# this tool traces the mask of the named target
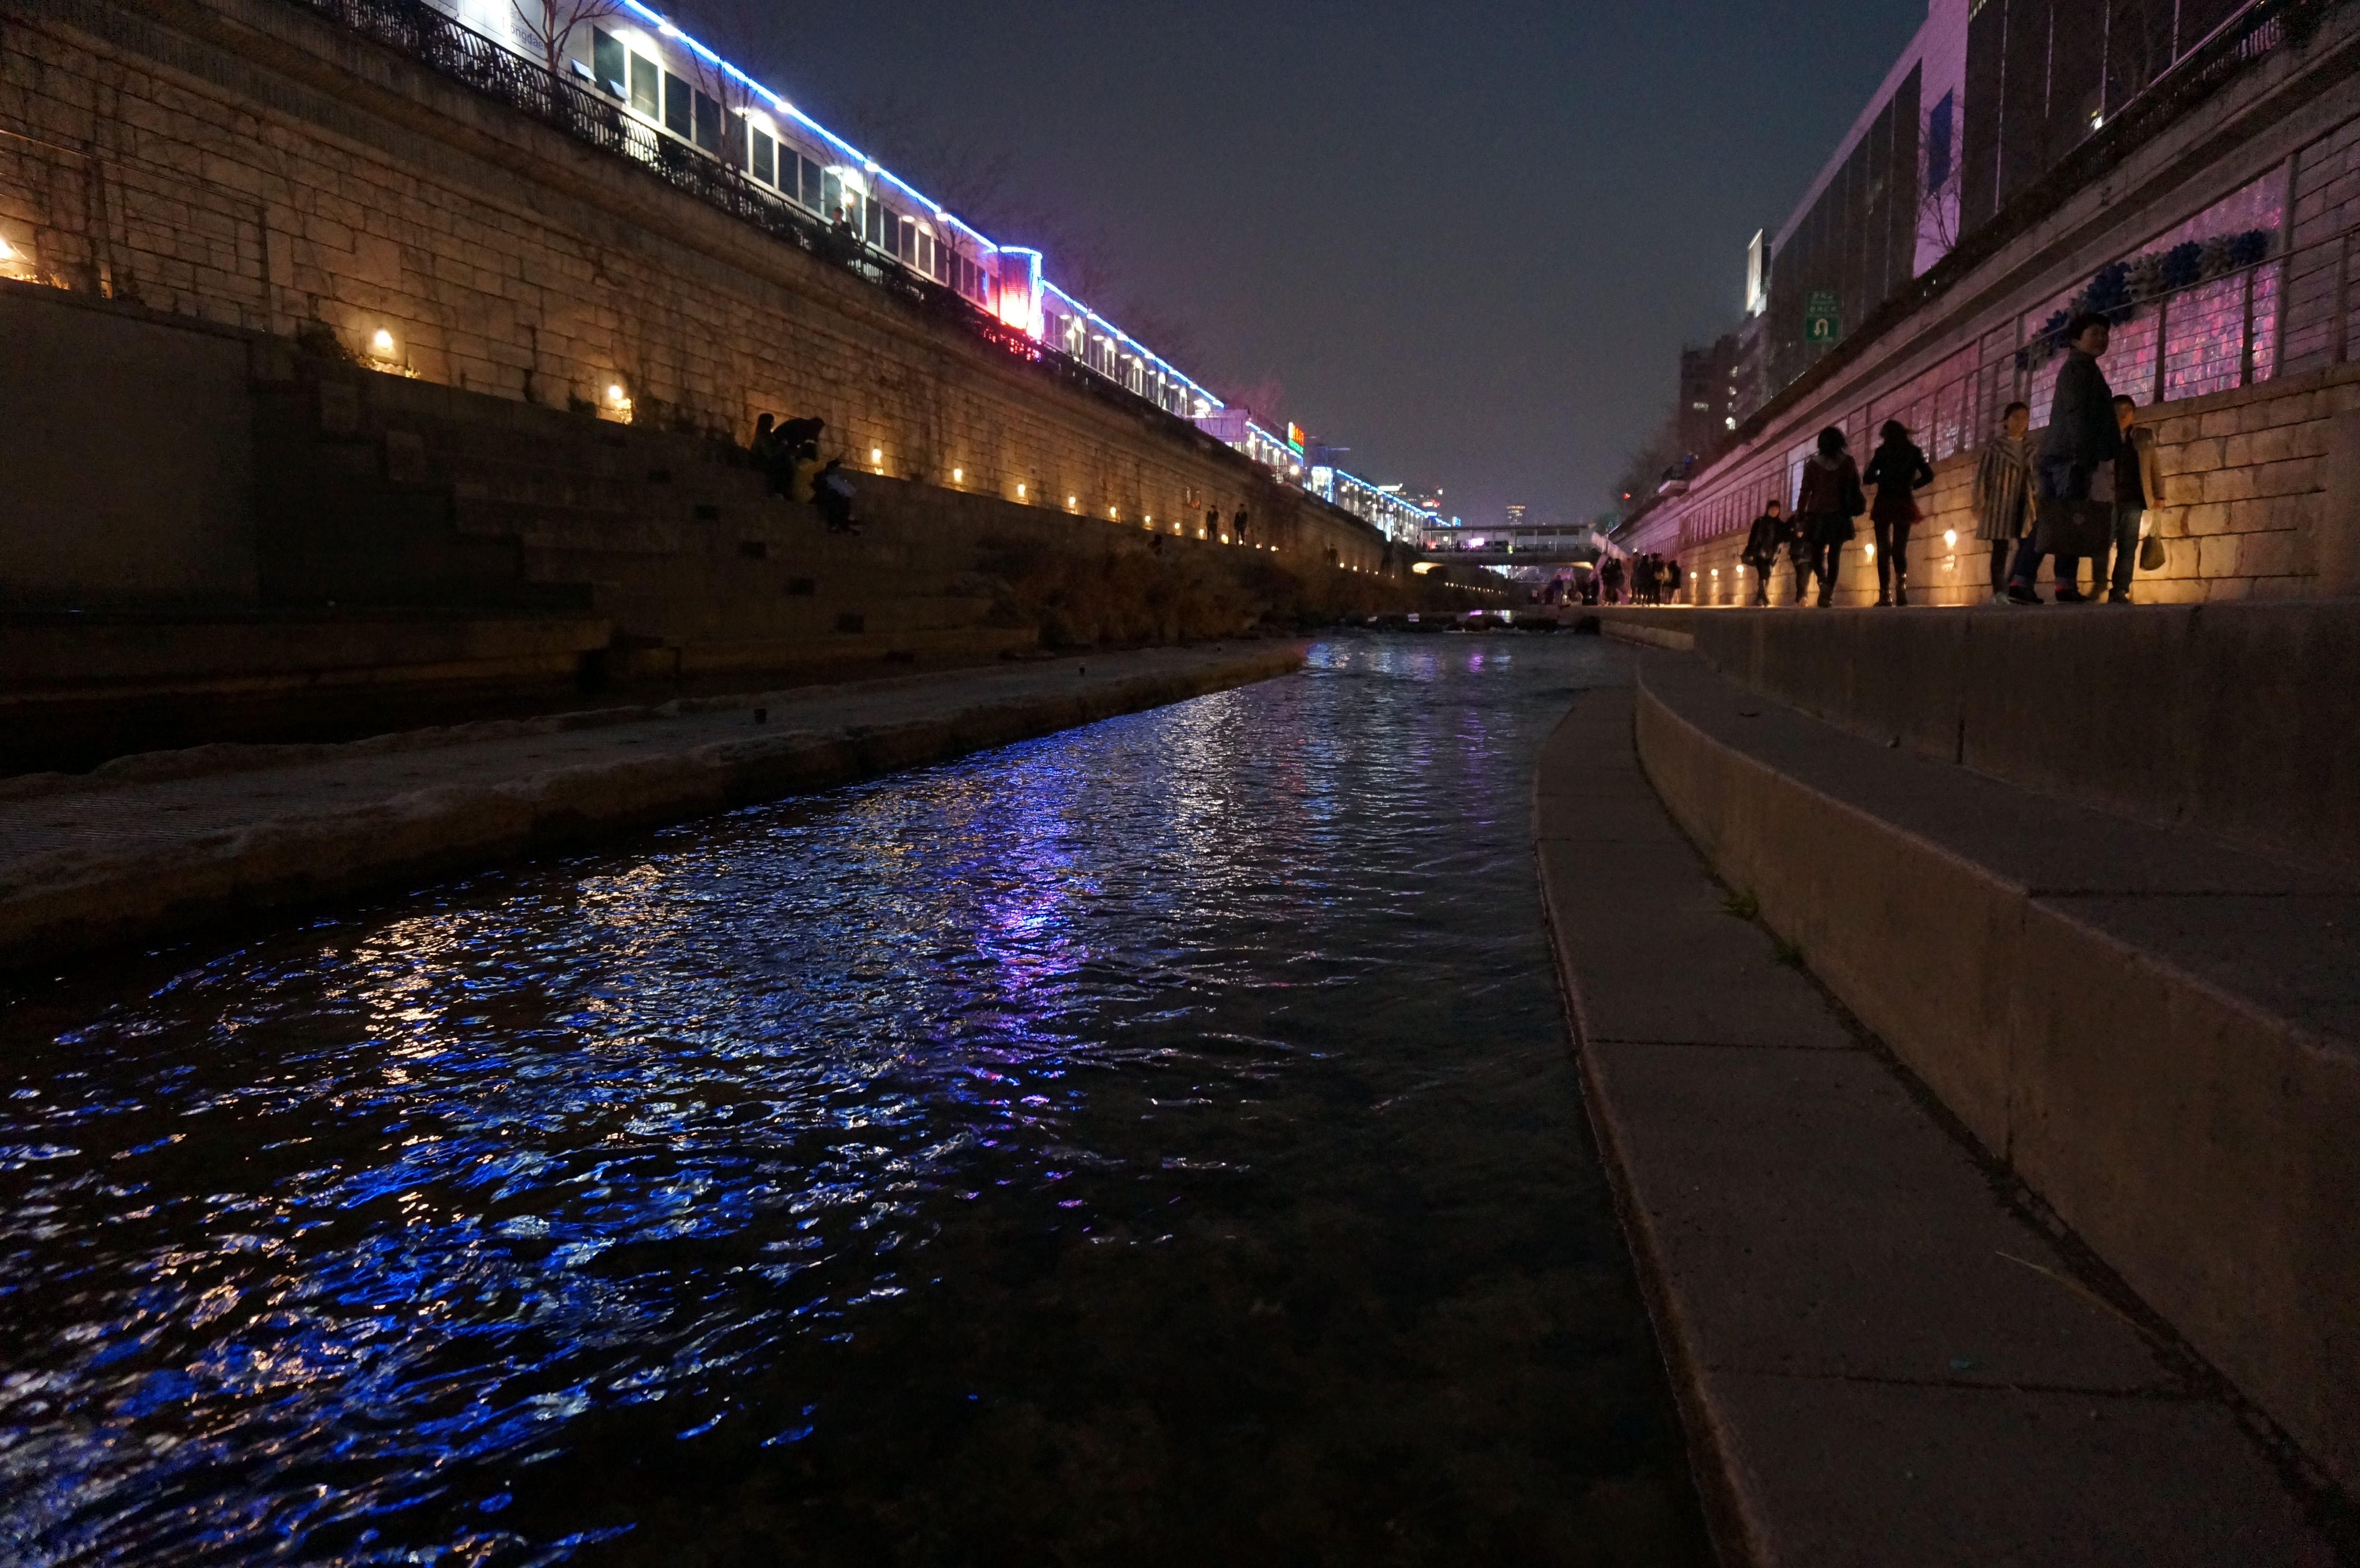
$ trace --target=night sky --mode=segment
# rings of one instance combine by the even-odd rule
[[[1532,5],[1467,3],[1091,5],[1080,0],[1006,0],[960,6],[905,0],[680,0],[682,20],[814,114],[1005,244],[1043,243],[1051,275],[1216,391],[1251,400],[1353,450],[1344,464],[1368,478],[1445,486],[1446,510],[1488,523],[1507,501],[1529,502],[1534,521],[1593,516],[1623,457],[1673,400],[1679,344],[1707,340],[1739,321],[1745,241],[1785,218],[1924,16],[1917,0]]]

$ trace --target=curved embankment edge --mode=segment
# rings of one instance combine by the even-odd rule
[[[2244,985],[2234,964],[2196,964],[2170,920],[2248,921],[2280,917],[2261,906],[2349,898],[2300,886],[2304,874],[2247,866],[2243,874],[2288,883],[2174,891],[2163,855],[2133,866],[2124,888],[2043,887],[1977,852],[1974,825],[1944,822],[1924,794],[1887,797],[1923,820],[1903,826],[1874,808],[1878,759],[1899,755],[1819,725],[1809,782],[1787,769],[1803,753],[1744,746],[1701,687],[1720,680],[1688,659],[1655,654],[1644,660],[1634,723],[1639,758],[1660,800],[1726,884],[1757,901],[1762,920],[1940,1100],[1982,1146],[2073,1229],[2119,1277],[2348,1492],[2360,1479],[2360,1054],[2262,965]],[[1963,789],[2005,792],[2041,830],[2107,831],[2103,818],[1957,771]],[[2184,844],[2199,873],[2219,877],[2217,846]],[[1776,703],[1723,686],[1747,719]],[[1859,788],[1830,784],[1852,768]],[[1863,754],[1817,765],[1834,749]],[[2226,947],[2231,924],[2210,928]]]
[[[234,831],[121,856],[90,855],[0,891],[0,970],[370,893],[399,885],[920,767],[1291,673],[1305,662],[1302,644],[1283,647],[1016,701],[990,701],[913,722],[716,742],[670,755],[617,757],[482,784],[424,787],[332,815],[259,820]]]

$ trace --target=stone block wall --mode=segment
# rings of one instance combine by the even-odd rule
[[[825,417],[831,448],[865,471],[1122,521],[1192,528],[1248,504],[1261,473],[1242,457],[1144,403],[1077,387],[836,265],[705,204],[624,158],[578,142],[282,0],[34,0],[0,26],[0,227],[17,275],[203,320],[329,345],[386,372],[557,408],[612,411],[617,387],[638,420],[747,437],[758,411]],[[1347,512],[1316,506],[1282,549],[1372,571],[1386,556],[1382,537]]]
[[[2141,411],[2155,433],[2166,495],[2153,519],[2167,545],[2168,561],[2161,572],[2135,574],[2133,595],[2143,603],[2192,603],[2307,596],[2322,592],[2321,554],[2343,514],[2331,509],[2327,476],[2336,419],[2360,409],[2360,365],[2345,365]],[[1958,604],[1979,603],[1989,594],[1987,547],[1976,536],[1970,499],[1979,453],[1966,452],[1937,465],[1935,483],[1918,495],[1923,519],[1913,528],[1907,579],[1913,604]],[[1689,599],[1699,605],[1751,603],[1750,573],[1738,571],[1744,536],[1731,533],[1694,545],[1681,563],[1696,581]],[[1872,604],[1877,591],[1867,519],[1862,518],[1859,539],[1846,549],[1838,604]],[[1774,604],[1791,602],[1791,576],[1783,565],[1771,583]]]

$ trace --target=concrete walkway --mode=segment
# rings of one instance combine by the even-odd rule
[[[91,776],[34,776],[0,782],[0,965],[166,933],[246,912],[295,905],[927,763],[1284,673],[1301,665],[1301,645],[1283,643],[1094,655],[880,681],[419,732],[342,746],[209,747],[124,759]]]
[[[1636,761],[1629,691],[1588,693],[1547,744],[1536,780],[1535,827],[1541,875],[1595,1120],[1674,1367],[1724,1553],[1732,1563],[1788,1565],[2330,1564],[2335,1558],[2307,1526],[2297,1494],[2211,1377],[1964,1137],[1921,1086],[1839,1013],[1745,906],[1715,881],[1659,803]]]

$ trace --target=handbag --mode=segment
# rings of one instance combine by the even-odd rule
[[[2039,503],[2034,546],[2038,555],[2084,558],[2094,556],[2111,539],[2112,506],[2082,500],[2044,499]]]
[[[2140,570],[2150,573],[2161,572],[2169,562],[2169,550],[2156,526],[2157,520],[2154,511],[2150,509],[2142,516],[2141,538],[2136,562]]]

